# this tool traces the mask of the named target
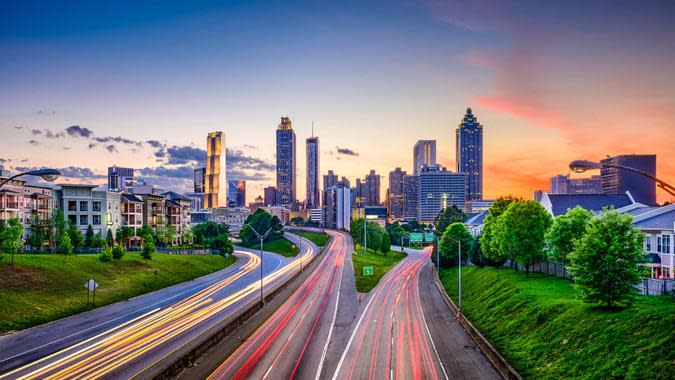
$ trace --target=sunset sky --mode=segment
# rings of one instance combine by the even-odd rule
[[[45,166],[62,169],[69,182],[105,183],[106,168],[114,164],[140,169],[137,176],[168,189],[187,191],[191,186],[192,169],[203,159],[207,132],[221,130],[227,135],[229,177],[248,180],[248,203],[275,180],[274,163],[275,130],[282,114],[290,116],[298,138],[298,193],[301,201],[305,196],[305,138],[310,137],[312,120],[321,145],[321,174],[330,169],[353,180],[374,169],[383,176],[382,193],[388,185],[387,174],[397,166],[411,171],[413,145],[417,139],[437,139],[438,161],[454,170],[454,131],[469,105],[484,127],[485,192],[487,199],[510,193],[530,197],[534,189],[548,189],[549,176],[568,173],[567,163],[582,158],[597,160],[611,154],[657,153],[657,176],[675,183],[675,1],[390,1],[274,1],[186,2],[182,1],[76,2],[2,1],[0,10],[0,165],[12,171]],[[659,202],[669,199],[665,192],[658,191]]]

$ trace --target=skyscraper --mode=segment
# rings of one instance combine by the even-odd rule
[[[347,187],[342,187],[332,186],[324,191],[324,204],[323,208],[324,222],[324,226],[328,228],[350,230],[351,212],[351,189]]]
[[[603,193],[612,194],[624,193],[628,190],[636,202],[651,206],[656,204],[656,184],[653,180],[634,172],[619,168],[603,166],[601,170],[601,181]],[[656,176],[656,155],[620,155],[601,160],[601,164],[606,165],[619,165],[628,167],[643,171],[652,176]]]
[[[404,177],[406,176],[406,172],[401,170],[401,168],[397,168],[389,173],[389,178],[388,203],[387,205],[389,217],[395,220],[399,220],[403,218],[404,200]]]
[[[413,151],[413,174],[417,174],[419,171],[422,165],[436,165],[436,140],[418,140],[414,146]]]
[[[243,180],[228,180],[228,197],[227,195],[228,203],[228,207],[233,207],[240,208],[245,207],[246,203],[246,182]]]
[[[374,170],[371,170],[369,174],[365,178],[364,182],[362,182],[362,195],[364,199],[364,206],[380,206],[380,175],[376,174]]]
[[[467,199],[472,200],[479,200],[483,198],[483,127],[472,113],[471,108],[467,108],[466,113],[462,121],[456,130],[456,151],[457,173],[467,173]]]
[[[405,175],[403,178],[403,220],[418,220],[419,214],[417,204],[417,176],[413,175]]]
[[[205,186],[206,168],[203,167],[194,169],[193,183],[194,187],[194,193],[199,193],[203,194],[205,191]]]
[[[118,167],[114,165],[114,166],[108,168],[108,190],[116,192],[133,192],[134,176],[134,168],[128,168]]]
[[[319,175],[320,166],[319,151],[319,138],[314,136],[306,139],[307,160],[306,183],[307,196],[306,198],[307,208],[312,209],[320,206]]]
[[[327,174],[323,176],[323,187],[324,191],[331,187],[336,185],[338,181],[338,175],[334,174],[333,170],[329,170]]]
[[[594,175],[589,178],[572,178],[568,175],[557,175],[550,178],[550,194],[597,194],[602,193],[601,184],[601,175]]]
[[[454,204],[462,210],[465,210],[467,177],[465,173],[454,173],[441,166],[437,165],[428,166],[424,165],[417,176],[417,189],[418,221],[423,222],[433,222],[435,218],[441,210]]]
[[[226,161],[225,136],[222,132],[218,131],[209,133],[207,137],[207,149],[205,175],[204,204],[206,208],[227,207],[226,180]]]
[[[278,205],[291,206],[296,202],[296,137],[289,117],[281,117],[281,122],[278,126],[276,133],[276,158],[277,162],[276,169],[276,187],[279,193],[280,199],[277,200]]]
[[[278,202],[278,192],[276,188],[272,186],[271,186],[264,188],[264,197],[263,204],[265,207],[276,206]]]

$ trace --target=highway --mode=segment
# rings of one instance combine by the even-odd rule
[[[328,378],[337,379],[479,379],[500,378],[485,357],[474,345],[471,339],[463,330],[441,298],[431,279],[430,249],[425,250],[407,250],[408,256],[384,276],[364,301],[359,313],[353,323],[351,335],[336,368]],[[420,296],[420,288],[423,289],[424,296]]]
[[[177,359],[184,350],[207,338],[209,334],[228,323],[260,299],[260,258],[257,253],[249,250],[237,249],[235,253],[239,259],[235,265],[217,273],[129,300],[5,336],[0,338],[0,379],[122,378],[143,378],[152,376],[153,370]],[[266,252],[263,257],[264,292],[268,295],[300,270],[301,262],[307,263],[319,252],[316,246],[296,235],[286,234],[302,251],[296,258],[290,259]]]
[[[358,308],[354,287],[351,263],[352,244],[349,235],[334,231],[327,231],[333,238],[321,261],[313,272],[272,316],[268,319],[230,356],[211,374],[210,379],[243,379],[247,378],[264,379],[294,378],[305,379],[319,378],[333,350],[329,350],[329,342],[342,339],[335,334],[340,328],[340,316],[346,315],[350,322]]]

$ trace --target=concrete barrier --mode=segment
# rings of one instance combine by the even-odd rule
[[[456,305],[448,295],[440,281],[438,273],[434,267],[433,272],[434,281],[445,302],[456,316],[459,322],[471,337],[502,377],[509,380],[522,380],[523,378],[489,342],[458,309]]]

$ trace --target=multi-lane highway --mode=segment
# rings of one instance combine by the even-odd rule
[[[308,379],[318,378],[326,362],[329,351],[328,343],[335,338],[339,323],[338,312],[353,316],[358,306],[354,292],[345,294],[343,286],[354,288],[351,267],[351,255],[353,251],[350,235],[332,231],[327,231],[333,238],[321,261],[315,270],[277,311],[228,358],[211,375],[210,379],[242,379],[246,378],[265,379],[293,378]]]
[[[208,337],[209,333],[234,319],[260,299],[260,258],[255,252],[237,249],[238,262],[235,266],[200,279],[85,313],[0,338],[0,379],[114,378],[147,377],[154,369],[172,361],[190,346]],[[295,235],[287,234],[288,238],[301,248],[301,252],[295,259],[287,259],[274,254],[265,253],[262,266],[265,294],[272,292],[298,271],[302,262],[309,262],[318,251],[318,247]]]

